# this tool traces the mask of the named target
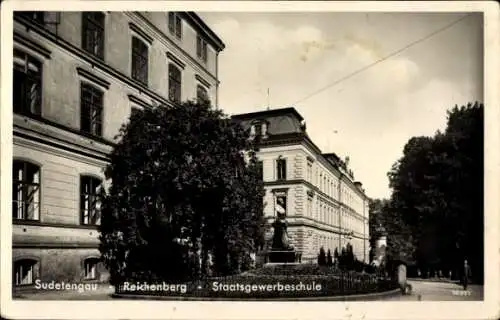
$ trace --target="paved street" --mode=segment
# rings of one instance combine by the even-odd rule
[[[401,296],[389,297],[383,300],[392,301],[435,301],[479,301],[483,299],[483,285],[470,285],[467,291],[464,291],[462,287],[456,283],[431,281],[410,281],[408,282],[412,285],[413,289],[412,295],[408,296]]]

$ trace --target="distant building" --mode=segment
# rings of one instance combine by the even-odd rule
[[[348,242],[353,246],[354,253],[359,260],[368,262],[369,256],[368,199],[360,182],[354,180],[353,174],[346,163],[333,153],[323,154],[307,134],[304,118],[293,108],[283,108],[232,116],[234,120],[239,121],[250,132],[251,138],[260,134],[262,143],[257,155],[261,162],[266,193],[264,203],[265,216],[272,221],[279,211],[285,211],[290,239],[295,248],[302,253],[303,262],[316,260],[320,247],[331,250],[332,256],[336,247],[340,253]]]
[[[12,206],[13,228],[13,285],[17,287],[32,286],[35,279],[43,280],[102,281],[108,276],[99,259],[97,227],[100,223],[99,203],[95,197],[103,181],[103,171],[121,125],[126,122],[134,111],[156,105],[170,105],[182,100],[207,97],[217,106],[218,84],[218,53],[224,49],[224,44],[205,24],[196,13],[188,12],[14,12],[13,89],[13,185]]]

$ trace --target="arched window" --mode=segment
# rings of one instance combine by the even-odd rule
[[[41,96],[42,92],[41,88],[42,74],[42,65],[38,60],[23,52],[17,49],[14,49],[13,92],[13,109],[15,113],[31,115],[41,115]]]
[[[173,102],[180,102],[181,100],[181,88],[182,78],[181,71],[175,65],[171,64],[169,64],[168,74],[169,78],[169,100]]]
[[[40,210],[40,168],[36,165],[25,161],[15,160],[13,162],[13,178],[12,201],[12,209],[13,219],[18,220],[39,220]]]
[[[206,88],[201,85],[197,85],[197,98],[199,102],[208,102],[210,101],[208,93],[206,89]]]
[[[34,283],[34,281],[38,276],[38,269],[39,265],[37,261],[33,259],[21,259],[13,262],[13,284],[16,286],[30,285]]]
[[[90,176],[81,176],[80,181],[80,201],[81,223],[85,225],[99,225],[101,216],[100,208],[100,204],[99,193],[102,186],[102,182],[100,179]]]
[[[98,267],[100,260],[101,259],[94,257],[89,258],[85,259],[83,264],[84,266],[84,279],[89,280],[94,280],[98,278]]]

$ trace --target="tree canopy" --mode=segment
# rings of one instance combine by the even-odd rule
[[[188,102],[170,107],[160,106],[133,114],[129,122],[122,127],[119,134],[119,142],[111,153],[111,161],[105,172],[111,183],[109,189],[102,196],[102,223],[100,227],[100,249],[104,262],[110,271],[112,283],[119,283],[128,279],[167,279],[172,281],[198,278],[210,272],[207,266],[211,263],[213,272],[223,275],[236,272],[244,267],[249,255],[263,244],[263,200],[264,190],[256,155],[256,141],[248,140],[248,133],[237,123],[205,102]]]
[[[397,249],[390,254],[401,252],[412,253],[423,269],[433,266],[446,270],[455,270],[462,265],[465,258],[477,269],[476,275],[482,279],[483,265],[483,194],[484,159],[483,112],[483,105],[479,103],[470,103],[465,106],[456,106],[448,112],[447,126],[444,132],[438,132],[432,137],[413,137],[405,145],[402,158],[398,160],[388,174],[392,193],[391,200],[377,200],[372,202],[370,209],[370,233],[374,232],[376,226],[381,223],[388,230],[388,250]]]

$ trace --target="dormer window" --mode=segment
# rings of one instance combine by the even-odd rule
[[[254,124],[255,129],[255,133],[256,135],[260,135],[261,137],[262,133],[262,123],[259,122],[259,123]]]
[[[267,129],[268,127],[266,122],[264,121],[257,121],[253,123],[250,128],[250,138],[254,139],[257,135],[261,137],[262,138],[266,138],[267,136]]]

